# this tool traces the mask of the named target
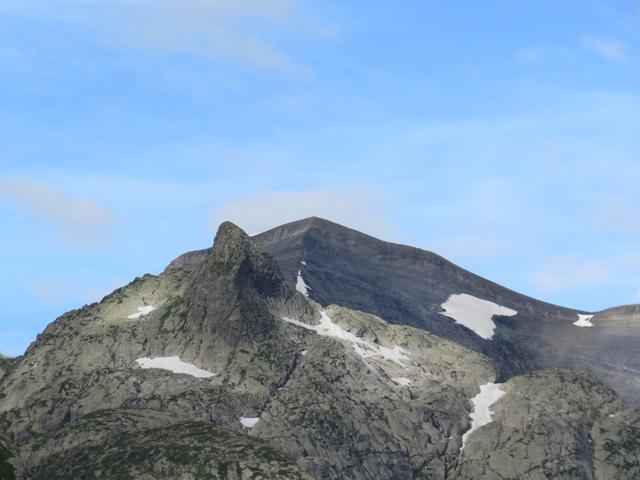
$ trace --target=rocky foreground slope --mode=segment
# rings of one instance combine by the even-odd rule
[[[639,417],[603,382],[589,373],[552,369],[532,371],[538,359],[512,359],[506,368],[500,362],[516,351],[514,345],[480,348],[493,340],[458,342],[427,332],[403,302],[395,300],[382,270],[377,270],[379,312],[364,312],[359,310],[376,310],[361,299],[375,299],[370,276],[353,271],[350,280],[344,248],[314,244],[298,251],[297,237],[287,240],[272,234],[252,240],[230,222],[221,225],[212,248],[180,257],[158,276],[145,275],[99,302],[65,314],[49,326],[19,359],[0,359],[0,479],[213,479],[478,479],[631,479],[640,477]],[[330,277],[314,256],[317,250],[334,257],[335,275]],[[574,312],[547,306],[549,318],[560,311],[560,321],[568,321]],[[441,316],[441,321],[470,338],[469,329]],[[355,292],[360,283],[362,291],[351,302],[326,300]],[[407,279],[413,275],[410,260],[402,258]],[[443,286],[429,280],[439,297],[446,297]],[[497,319],[496,335],[500,335],[506,324]],[[292,259],[285,259],[286,242],[290,242]],[[382,313],[394,311],[391,324]],[[506,307],[523,309],[527,305],[512,303]],[[495,294],[486,300],[502,300]]]

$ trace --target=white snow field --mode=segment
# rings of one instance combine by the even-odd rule
[[[492,421],[493,412],[491,408],[495,402],[505,394],[501,389],[502,384],[490,383],[480,386],[480,393],[472,398],[473,410],[470,415],[472,421],[471,428],[462,436],[462,442],[461,451],[464,449],[468,436],[474,431]]]
[[[309,297],[308,292],[309,288],[302,277],[301,270],[299,270],[297,275],[296,290],[303,294],[304,296]]]
[[[351,343],[357,354],[364,358],[377,357],[397,363],[404,366],[403,362],[408,360],[408,351],[400,346],[396,346],[392,349],[368,342],[350,332],[343,329],[332,321],[325,311],[321,311],[321,322],[317,325],[310,325],[288,317],[281,317],[284,321],[315,332],[320,335],[338,338]]]
[[[147,306],[137,307],[138,312],[127,316],[128,319],[137,319],[150,313],[154,310],[155,310],[155,307],[151,305],[145,305]]]
[[[142,369],[161,369],[170,371],[174,373],[185,374],[198,378],[208,378],[218,375],[199,368],[192,364],[181,361],[179,356],[173,356],[171,357],[139,358],[135,361]]]
[[[444,311],[440,314],[454,319],[456,323],[463,325],[475,332],[476,334],[485,339],[492,339],[496,326],[493,320],[493,316],[513,316],[517,314],[517,311],[499,305],[493,302],[485,300],[466,294],[452,294],[445,303],[441,305]]]
[[[579,327],[592,327],[594,326],[590,319],[592,319],[594,315],[592,315],[578,314],[578,320],[572,324]]]
[[[249,428],[249,429],[256,425],[259,421],[261,417],[240,417],[240,421],[244,428]]]
[[[407,386],[411,385],[411,381],[409,378],[403,377],[399,377],[395,378],[392,378],[393,381],[399,385],[403,386]]]

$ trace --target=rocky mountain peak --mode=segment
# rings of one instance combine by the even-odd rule
[[[282,295],[286,290],[283,279],[278,266],[274,259],[267,254],[241,229],[231,222],[224,222],[220,226],[216,235],[213,246],[206,254],[194,281],[194,286],[200,290],[214,287],[229,296],[244,295],[249,292],[270,297],[276,297]]]
[[[160,275],[144,275],[98,302],[58,318],[21,358],[0,358],[0,479],[135,478],[231,478],[397,480],[428,478],[447,480],[538,478],[634,480],[640,477],[640,413],[627,407],[605,381],[638,403],[638,307],[629,306],[589,315],[539,302],[478,277],[429,252],[383,241],[313,216],[251,237],[231,222],[221,224],[212,247],[180,256]]]
[[[212,253],[222,257],[231,258],[249,253],[256,253],[255,247],[252,243],[250,237],[239,227],[230,221],[224,221],[219,227],[214,240]]]
[[[285,224],[260,234],[255,237],[261,245],[276,241],[298,237],[305,237],[319,235],[322,237],[341,238],[345,239],[348,238],[372,238],[365,234],[323,218],[313,216]]]

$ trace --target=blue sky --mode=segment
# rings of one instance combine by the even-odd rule
[[[0,10],[0,353],[19,354],[45,325],[67,310],[89,303],[144,272],[158,273],[177,254],[210,245],[218,223],[228,218],[252,233],[308,215],[323,216],[383,238],[434,250],[470,270],[522,292],[555,303],[590,310],[640,301],[640,67],[640,1],[540,0],[349,2],[289,0],[3,0]]]

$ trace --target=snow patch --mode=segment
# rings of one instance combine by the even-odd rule
[[[392,349],[379,345],[368,342],[352,333],[345,330],[331,320],[326,311],[321,311],[321,319],[318,325],[313,326],[288,317],[280,317],[285,321],[308,330],[315,331],[318,335],[338,338],[351,343],[357,354],[364,358],[380,358],[394,362],[404,366],[403,362],[408,360],[408,351],[400,346],[396,346]]]
[[[496,326],[493,320],[493,316],[515,316],[518,312],[512,309],[501,306],[493,302],[485,300],[466,294],[452,294],[445,303],[441,305],[444,311],[440,314],[454,319],[456,323],[463,325],[475,332],[476,334],[485,339],[492,339]]]
[[[289,317],[284,317],[284,315],[281,319],[287,322],[303,328],[308,329],[306,330],[316,331],[316,328],[313,326],[297,320],[293,319]]]
[[[398,384],[402,386],[408,386],[411,384],[411,380],[408,378],[403,377],[400,377],[396,378],[392,378],[393,381]]]
[[[198,378],[208,378],[218,375],[198,368],[195,365],[181,361],[179,356],[173,356],[171,357],[138,358],[136,362],[142,369],[161,369],[170,371],[174,373],[185,374]]]
[[[579,327],[592,327],[594,326],[590,319],[592,319],[594,315],[592,315],[578,314],[578,320],[572,324]]]
[[[253,427],[259,422],[260,418],[261,417],[240,417],[240,421],[243,427],[249,429]]]
[[[296,290],[303,294],[304,296],[308,297],[308,290],[310,289],[303,279],[301,272],[301,270],[299,270],[297,275]]]
[[[146,305],[141,307],[137,307],[138,312],[127,316],[128,319],[137,319],[148,314],[152,312],[156,307],[152,305]]]
[[[470,415],[472,421],[470,429],[462,436],[462,442],[461,451],[464,449],[468,436],[474,431],[492,421],[493,412],[490,408],[506,393],[500,389],[503,384],[490,383],[480,386],[480,393],[471,399],[473,406],[473,410]]]

